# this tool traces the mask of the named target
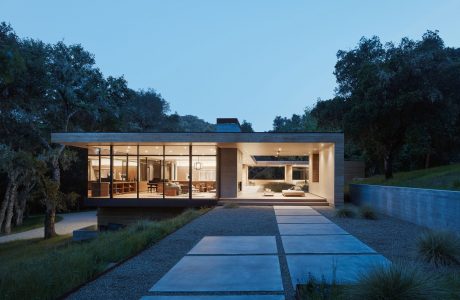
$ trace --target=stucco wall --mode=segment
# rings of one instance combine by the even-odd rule
[[[385,214],[392,216],[433,229],[448,229],[458,231],[460,230],[460,192],[439,190],[399,187],[357,184],[350,184],[350,193],[351,201],[356,204],[366,204]]]

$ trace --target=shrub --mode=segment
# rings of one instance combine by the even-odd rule
[[[460,251],[460,241],[459,237],[455,234],[451,232],[445,231],[427,231],[420,236],[417,242],[418,252],[422,259],[427,262],[432,263],[437,266],[442,265],[449,265],[455,263],[459,263]]]
[[[375,220],[377,219],[377,215],[373,208],[369,206],[362,206],[359,208],[359,212],[362,218],[373,220]]]
[[[375,267],[369,271],[358,276],[358,282],[354,285],[347,288],[347,294],[353,299],[374,299],[379,300],[390,299],[394,300],[405,299],[444,299],[448,292],[442,285],[440,281],[440,277],[432,273],[426,272],[417,266],[397,264],[394,263],[389,266],[380,265]]]
[[[296,291],[296,299],[322,300],[342,299],[343,295],[344,287],[336,284],[337,283],[328,284],[323,277],[319,283],[315,277],[309,274],[308,281],[304,284],[298,284]]]
[[[234,202],[229,202],[225,204],[224,207],[224,208],[229,209],[239,208],[239,204]]]
[[[354,210],[350,207],[349,206],[345,206],[341,208],[339,208],[336,212],[336,216],[342,218],[354,218],[356,214]]]
[[[452,187],[452,188],[456,189],[460,189],[460,180],[455,180],[454,182],[453,180]]]
[[[282,190],[286,190],[291,188],[295,185],[283,182],[271,182],[264,185],[264,188],[268,188],[272,190],[274,192],[282,192]]]

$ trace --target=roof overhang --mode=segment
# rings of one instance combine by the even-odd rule
[[[115,132],[68,132],[64,133],[51,133],[51,141],[55,143],[78,147],[86,148],[92,145],[132,145],[165,144],[181,144],[202,143],[217,144],[221,147],[231,147],[236,144],[241,143],[339,143],[343,143],[344,139],[343,133],[317,132],[291,133],[278,133],[266,132],[246,133],[236,132],[182,133],[167,133],[163,132],[159,133]]]

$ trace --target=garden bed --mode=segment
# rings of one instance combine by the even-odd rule
[[[444,292],[442,299],[460,299],[460,264],[455,264],[448,266],[436,266],[423,260],[417,252],[417,240],[429,230],[424,227],[382,214],[376,213],[377,219],[373,220],[364,218],[360,215],[358,207],[350,206],[346,207],[355,212],[353,217],[340,217],[336,215],[336,210],[332,208],[315,208],[326,217],[392,261],[398,270],[411,270],[410,278],[420,277],[431,278],[425,282],[436,282],[435,284],[424,286],[427,294],[432,293],[436,294]],[[310,278],[308,282],[297,285],[296,299],[354,299],[350,286],[332,285],[322,282],[321,278]],[[378,281],[382,283],[382,290],[388,290],[391,285],[380,277]],[[370,288],[369,285],[363,284],[362,289]],[[378,289],[374,284],[375,291],[370,291],[376,294]],[[442,287],[445,291],[439,291]],[[343,216],[351,214],[340,214]]]
[[[112,266],[138,253],[207,211],[208,210],[189,210],[176,217],[158,222],[143,221],[118,231],[100,233],[96,239],[88,242],[72,242],[70,235],[61,236],[48,240],[36,239],[11,242],[0,245],[0,294],[3,299],[51,299],[59,297],[76,287],[96,277]]]

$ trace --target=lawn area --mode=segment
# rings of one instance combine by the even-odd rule
[[[460,164],[450,165],[407,172],[395,173],[393,179],[385,180],[383,175],[376,176],[354,181],[351,183],[364,184],[384,185],[393,186],[398,186],[420,188],[451,190],[460,190]]]
[[[23,224],[19,226],[15,227],[12,228],[11,233],[18,233],[34,229],[39,228],[44,226],[44,220],[45,216],[43,215],[33,215],[23,220]],[[60,216],[56,216],[55,220],[56,223],[64,219]],[[3,235],[5,234],[0,234],[0,236]]]
[[[150,221],[141,221],[126,228],[115,232],[102,232],[97,239],[87,242],[72,242],[70,235],[61,236],[48,240],[36,239],[0,244],[0,293],[2,299],[55,299],[72,289],[94,277],[108,268],[111,264],[119,262],[139,252],[208,211],[208,208],[198,210],[188,210],[176,217],[156,222]]]

